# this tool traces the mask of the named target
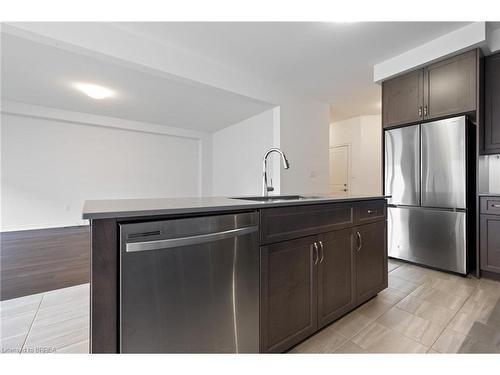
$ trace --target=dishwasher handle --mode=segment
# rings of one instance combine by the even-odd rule
[[[224,231],[185,237],[151,241],[139,242],[132,242],[126,243],[125,250],[127,252],[135,252],[166,249],[205,243],[248,234],[258,231],[258,226],[251,226],[242,228],[232,229]]]

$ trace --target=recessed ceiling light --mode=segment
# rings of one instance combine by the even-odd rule
[[[110,89],[105,87],[93,84],[87,83],[75,83],[74,86],[75,88],[84,93],[88,96],[94,99],[103,99],[114,96],[114,92]]]

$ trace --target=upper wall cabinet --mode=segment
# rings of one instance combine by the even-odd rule
[[[411,72],[384,82],[382,86],[383,104],[383,127],[390,127],[458,114],[476,111],[477,106],[478,58],[479,50],[473,50],[462,54]]]
[[[484,149],[484,153],[489,154],[500,154],[500,53],[489,56],[485,59],[485,106],[484,137],[483,143]]]
[[[477,100],[476,96],[477,88],[477,61],[476,50],[474,50],[434,64],[424,69],[424,118],[434,118],[475,111]]]
[[[420,69],[384,82],[383,83],[383,120],[384,126],[394,126],[409,123],[416,122],[422,119],[423,111],[423,71]]]

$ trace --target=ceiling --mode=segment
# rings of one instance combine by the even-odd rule
[[[117,27],[189,54],[270,83],[283,90],[300,97],[305,97],[331,104],[333,121],[355,116],[380,113],[380,86],[373,82],[373,65],[469,24],[465,22],[365,22],[343,23],[293,22],[208,22],[135,22],[113,24]],[[211,132],[233,124],[271,108],[271,104],[161,72],[148,72],[76,52],[2,33],[2,94],[5,99],[69,110]],[[74,81],[94,83],[109,87],[117,92],[116,97],[100,101],[92,100],[74,89],[71,85]]]
[[[137,22],[133,23],[119,23],[118,26],[169,46],[173,46],[231,68],[272,82],[292,92],[331,104],[336,120],[359,115],[380,113],[380,86],[373,83],[373,65],[413,48],[468,24],[468,22],[364,22],[346,23],[288,22],[284,23],[272,22],[257,23],[253,22],[226,23],[220,22]]]
[[[1,80],[2,99],[74,111],[197,130],[212,132],[236,123],[271,108],[271,104],[260,101],[206,85],[178,78],[169,78],[162,74],[155,75],[36,42],[8,34],[2,33]],[[97,84],[107,87],[116,92],[115,97],[102,100],[94,100],[73,88],[74,82],[83,82]]]

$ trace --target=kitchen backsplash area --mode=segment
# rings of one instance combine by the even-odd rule
[[[481,156],[479,163],[480,187],[480,192],[485,193],[500,193],[500,155],[489,155],[485,156]]]

